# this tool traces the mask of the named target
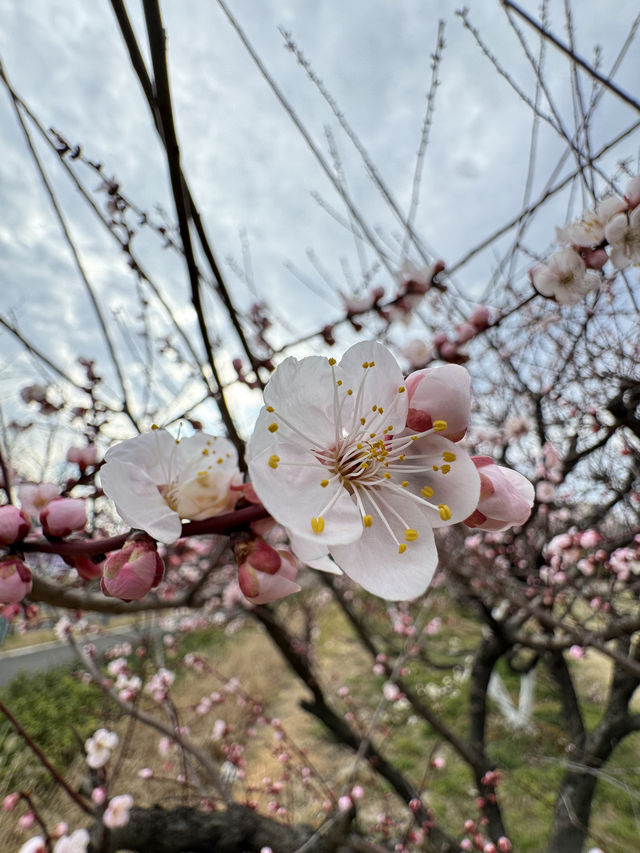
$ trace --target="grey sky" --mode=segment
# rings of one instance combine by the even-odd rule
[[[259,54],[326,155],[323,127],[329,122],[337,137],[350,188],[369,224],[392,234],[398,227],[318,93],[283,45],[278,25],[289,30],[350,121],[403,209],[407,211],[439,17],[447,23],[434,122],[425,164],[417,226],[426,243],[450,264],[520,210],[525,182],[532,114],[491,66],[454,13],[457,3],[428,0],[327,0],[229,0]],[[215,2],[164,0],[162,9],[168,34],[169,67],[183,164],[219,259],[240,255],[239,229],[247,231],[257,289],[298,333],[306,333],[340,314],[336,296],[323,298],[301,286],[282,265],[288,258],[324,288],[304,255],[310,246],[336,281],[346,288],[339,258],[347,256],[355,277],[359,272],[352,237],[310,197],[315,190],[343,214],[344,207],[257,70]],[[0,55],[10,80],[47,127],[53,126],[118,178],[126,195],[149,212],[160,202],[173,220],[165,162],[107,0],[0,0]],[[2,207],[0,211],[0,314],[16,320],[24,333],[61,364],[69,365],[77,355],[97,355],[109,386],[116,387],[87,299],[28,155],[7,95],[0,96]],[[107,315],[130,316],[133,283],[120,253],[96,227],[52,155],[39,146]],[[601,67],[608,71],[638,12],[637,2],[616,2],[614,16],[597,0],[574,3],[578,53],[590,59],[595,43],[602,47]],[[473,0],[469,14],[498,59],[533,98],[535,77],[497,0]],[[194,329],[184,268],[170,253],[155,251],[152,237],[140,237],[145,262],[189,327]],[[5,403],[15,401],[33,366],[4,331],[0,335],[0,393]],[[602,100],[593,122],[594,150],[639,117],[609,93]],[[546,76],[562,116],[572,116],[568,66],[552,47],[547,48]],[[550,203],[526,242],[539,255],[552,244],[554,226],[565,221],[568,198]],[[543,126],[540,136],[534,198],[567,145]],[[481,293],[495,261],[491,251],[460,271],[455,282],[472,299]],[[615,82],[633,95],[640,71],[636,42],[619,69]],[[610,173],[623,157],[637,171],[638,137],[636,133],[605,159]],[[562,1],[550,2],[550,28],[566,41]],[[245,308],[254,298],[225,266],[239,305]],[[177,367],[164,395],[170,400],[185,379]],[[129,4],[141,43],[145,41],[139,5]],[[534,53],[539,44],[525,24],[519,23]],[[381,270],[375,282],[393,290],[388,274]],[[224,332],[225,325],[212,316],[213,331]],[[538,2],[522,3],[537,18]],[[585,97],[591,84],[583,77]]]

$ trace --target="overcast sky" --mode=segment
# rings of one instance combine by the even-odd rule
[[[524,191],[532,121],[531,112],[484,57],[448,0],[229,0],[229,4],[267,67],[326,156],[325,124],[332,126],[344,162],[348,185],[368,223],[390,235],[399,229],[329,110],[284,44],[278,26],[289,31],[344,112],[403,209],[407,211],[439,20],[445,20],[445,42],[416,226],[427,245],[450,265],[520,210]],[[169,66],[182,162],[214,247],[241,307],[254,298],[225,264],[227,256],[241,257],[239,231],[247,231],[257,291],[283,316],[293,332],[304,334],[339,316],[340,305],[309,265],[305,252],[311,247],[335,281],[348,290],[340,259],[347,256],[357,284],[358,266],[351,236],[311,196],[316,192],[344,215],[344,207],[291,122],[274,97],[216,2],[199,0],[163,0],[162,10],[168,35]],[[46,127],[54,127],[119,180],[125,194],[150,213],[160,203],[174,219],[164,158],[107,0],[0,0],[0,55],[9,79]],[[0,93],[0,187],[0,312],[57,362],[69,368],[77,355],[97,355],[108,384],[116,388],[89,302],[31,160],[7,93]],[[110,323],[131,313],[134,284],[121,254],[95,224],[52,155],[37,144]],[[639,9],[636,1],[617,0],[615,8],[598,0],[579,0],[574,15],[577,52],[591,61],[595,44],[601,47],[601,69],[610,69]],[[493,53],[531,98],[535,93],[535,76],[498,0],[472,0],[469,14]],[[145,263],[187,325],[193,322],[184,268],[167,252],[156,251],[153,237],[140,237]],[[34,367],[7,333],[0,331],[0,392],[4,405],[15,400]],[[639,118],[634,110],[609,93],[600,101],[592,123],[594,151]],[[568,63],[549,45],[545,74],[559,112],[573,125]],[[541,255],[552,245],[554,227],[566,221],[568,197],[550,202],[527,238],[531,252]],[[533,196],[538,194],[567,145],[542,124]],[[478,298],[488,281],[495,258],[491,250],[458,272],[455,282],[467,298]],[[616,73],[616,84],[637,97],[640,56],[636,40]],[[618,161],[627,160],[633,173],[638,169],[638,137],[636,132],[602,160],[611,175]],[[562,0],[550,0],[548,25],[561,39],[567,40]],[[301,286],[282,264],[289,259],[313,280],[314,291]],[[139,3],[131,3],[129,10],[142,44],[144,32]],[[530,27],[519,23],[535,55],[540,46]],[[176,369],[174,387],[166,386],[167,399],[177,393],[181,373]],[[538,2],[527,0],[521,5],[538,19]],[[382,270],[375,281],[393,290],[388,273]],[[214,333],[225,328],[217,316],[211,318]],[[91,190],[100,183],[85,172]],[[583,91],[588,98],[591,84],[583,77]],[[568,158],[563,174],[576,165]]]

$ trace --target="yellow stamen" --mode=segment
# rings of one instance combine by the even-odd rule
[[[399,386],[398,389],[398,393],[404,393],[406,390],[407,389],[403,386]]]
[[[418,538],[418,531],[414,529],[406,529],[404,532],[405,539],[409,542],[414,541]]]
[[[274,407],[269,405],[269,406],[266,407],[266,411],[270,413],[273,413],[274,411]]]
[[[424,498],[429,499],[433,496],[434,492],[434,491],[430,486],[426,486],[421,489],[421,493]]]
[[[323,479],[320,483],[321,487],[325,488],[326,487],[327,487],[329,482],[327,479]]]
[[[268,464],[273,470],[277,469],[280,458],[278,455],[274,454],[269,457]]]
[[[152,430],[158,430],[159,428],[159,426],[158,425],[154,423],[151,427]]]
[[[362,417],[360,419],[361,426],[362,425],[364,426],[366,422],[366,418]]]
[[[313,517],[311,520],[311,527],[314,533],[319,534],[323,532],[324,528],[324,520],[321,516],[319,517]]]
[[[451,470],[451,466],[447,464],[445,464],[441,466],[441,472],[442,474],[446,474]]]
[[[401,486],[405,488],[408,487],[409,483],[406,480],[401,483]]]
[[[274,422],[268,426],[268,430],[272,433],[275,433],[278,429],[278,424]]]
[[[364,515],[363,518],[363,526],[367,528],[371,527],[372,525],[373,520],[371,515]]]
[[[206,448],[205,447],[202,451],[202,455],[204,456],[208,456],[210,451]]]
[[[402,543],[400,543],[398,547],[398,554],[403,554],[406,550],[406,544]]]
[[[447,521],[451,519],[452,514],[450,509],[448,505],[444,504],[439,504],[438,507],[439,515],[443,521]]]
[[[436,431],[442,431],[446,430],[448,425],[446,420],[436,420],[433,424],[433,429]]]
[[[334,366],[336,363],[336,359],[332,357],[328,359],[329,365]]]
[[[447,451],[442,454],[444,462],[450,463],[456,461],[456,454],[452,452],[448,451]]]

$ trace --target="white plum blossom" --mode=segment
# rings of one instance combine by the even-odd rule
[[[640,206],[637,206],[631,213],[620,213],[613,217],[607,225],[605,233],[610,246],[610,257],[612,262],[617,269],[624,269],[631,265],[640,265]]]
[[[89,767],[96,769],[103,767],[109,761],[112,752],[118,745],[119,739],[117,734],[105,729],[98,729],[89,739],[85,741],[86,761]]]
[[[53,853],[86,853],[90,841],[89,833],[85,828],[75,830],[69,837],[65,834],[57,841],[53,849]]]
[[[406,429],[410,398],[399,366],[390,351],[377,342],[352,345],[338,365],[335,359],[312,356],[304,359],[288,358],[279,365],[264,392],[265,403],[248,446],[249,473],[256,492],[272,516],[290,532],[293,552],[315,568],[329,568],[329,553],[339,568],[368,591],[391,600],[414,598],[425,591],[438,564],[433,529],[463,520],[475,510],[480,492],[479,474],[465,451],[441,434],[448,426],[434,410],[432,423],[422,433]]]
[[[554,298],[558,303],[570,305],[574,304],[590,291],[599,287],[603,280],[601,275],[594,270],[587,269],[585,262],[576,251],[569,248],[559,248],[546,261],[533,268],[530,273],[533,285],[538,292],[547,297]]]
[[[594,210],[585,211],[582,218],[556,230],[557,243],[587,248],[599,246],[605,238],[605,228],[610,219],[628,206],[625,200],[617,196],[608,196],[600,202]]]
[[[114,796],[109,802],[103,816],[103,821],[104,825],[112,829],[124,826],[129,822],[130,815],[130,811],[133,805],[133,799],[130,794]]]
[[[237,465],[237,453],[232,443],[226,439],[199,432],[188,438],[176,439],[164,429],[155,429],[148,433],[120,443],[107,452],[100,476],[104,491],[114,502],[119,515],[131,526],[145,531],[154,538],[169,545],[180,537],[182,519],[198,520],[220,514],[233,508],[238,496],[231,489],[242,481]]]

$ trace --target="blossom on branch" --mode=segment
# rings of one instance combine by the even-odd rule
[[[198,432],[188,438],[176,439],[163,429],[154,429],[152,432],[124,441],[107,451],[100,476],[104,491],[114,502],[119,515],[132,527],[144,530],[152,537],[166,544],[174,542],[181,535],[182,519],[198,520],[221,514],[233,508],[237,500],[237,493],[231,489],[241,481],[235,448],[227,439]]]
[[[531,281],[534,287],[541,295],[555,299],[558,303],[570,305],[577,303],[584,295],[600,286],[603,280],[601,275],[594,270],[588,269],[584,260],[577,252],[570,248],[559,248],[543,263],[539,264],[531,269],[530,274]]]
[[[144,538],[131,541],[122,549],[109,555],[106,559],[101,581],[101,588],[105,595],[118,598],[124,601],[140,600],[151,589],[158,585],[162,579],[164,572],[164,563],[158,554],[154,543]]]
[[[302,589],[295,581],[298,571],[296,559],[292,554],[284,550],[277,550],[260,538],[248,541],[239,541],[234,546],[234,555],[238,564],[238,584],[244,596],[253,604],[265,604],[285,597]]]
[[[85,503],[84,499],[59,497],[50,501],[40,513],[40,519],[45,535],[58,538],[67,536],[72,532],[84,529],[87,520]]]
[[[425,591],[438,564],[433,529],[468,518],[477,505],[480,489],[479,475],[468,454],[441,434],[449,427],[434,408],[430,427],[417,432],[406,428],[409,405],[407,389],[400,368],[391,353],[379,343],[357,343],[346,352],[340,363],[323,357],[289,358],[280,364],[265,390],[265,402],[248,447],[249,472],[256,492],[273,517],[291,533],[293,551],[306,562],[319,567],[329,553],[339,568],[370,592],[394,600],[414,598]]]
[[[90,738],[85,741],[86,759],[88,766],[94,769],[100,768],[106,765],[110,758],[112,752],[118,745],[119,739],[117,734],[108,730],[102,728],[97,730]]]
[[[17,555],[9,555],[0,559],[0,604],[18,603],[32,591],[32,572]]]
[[[638,206],[630,213],[622,212],[613,217],[608,224],[605,231],[606,237],[610,245],[610,253],[611,261],[617,269],[624,269],[631,265],[640,265],[640,206]]]
[[[23,539],[29,532],[31,525],[29,518],[26,512],[12,505],[4,505],[0,507],[0,545],[11,545]]]

